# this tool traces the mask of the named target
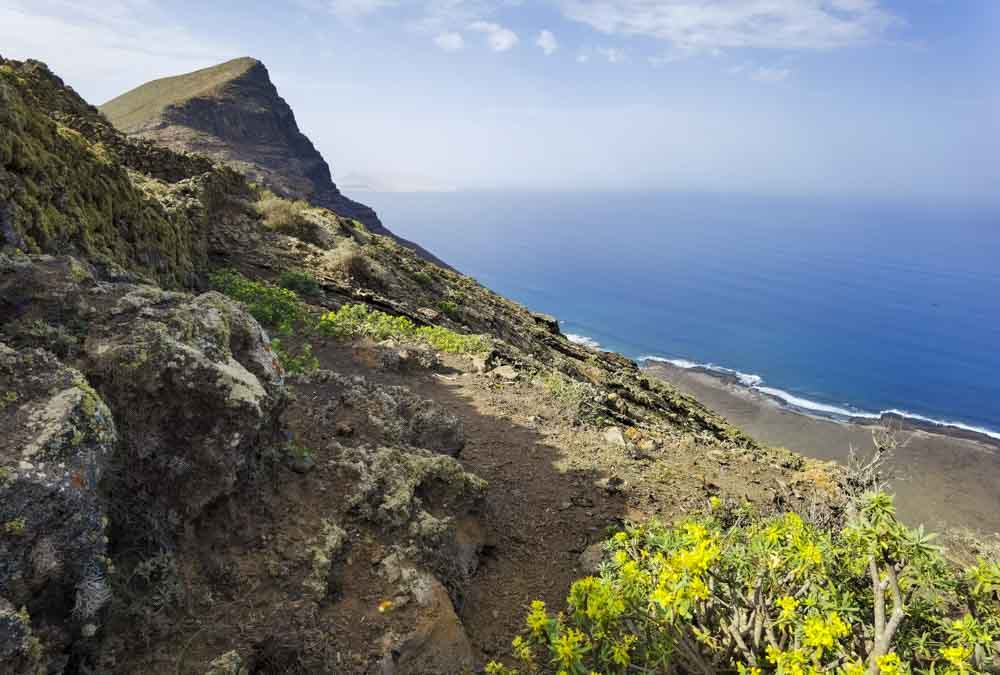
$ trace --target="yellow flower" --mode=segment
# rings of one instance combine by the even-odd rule
[[[798,600],[788,595],[778,599],[776,603],[781,610],[780,619],[785,620],[791,618],[799,604]]]
[[[881,673],[884,675],[898,675],[900,671],[900,660],[898,655],[894,652],[878,658],[877,663]]]
[[[380,602],[378,606],[378,611],[381,613],[385,613],[392,609],[394,603],[390,600],[385,600]]]
[[[582,646],[585,640],[583,633],[575,629],[569,628],[562,634],[555,639],[552,644],[557,658],[563,667],[572,668],[583,654]]]
[[[940,649],[941,656],[952,665],[961,668],[967,665],[967,661],[972,654],[972,649],[965,646],[958,645],[951,647],[944,647]]]
[[[673,602],[674,598],[673,594],[668,591],[661,585],[654,590],[650,597],[651,602],[659,605],[664,610],[668,609]]]
[[[545,602],[538,600],[531,602],[531,609],[527,617],[526,622],[531,630],[532,634],[536,636],[541,636],[545,629],[548,623],[548,616],[545,607]]]
[[[722,506],[722,500],[718,497],[713,495],[709,499],[709,505],[712,510],[716,510]]]
[[[687,536],[696,542],[700,542],[706,539],[708,535],[707,529],[703,526],[697,523],[692,523],[688,522],[683,524],[683,527]]]

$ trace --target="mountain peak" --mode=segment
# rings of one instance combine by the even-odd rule
[[[310,140],[298,128],[293,111],[271,81],[266,68],[259,60],[242,57],[215,66],[176,76],[152,80],[104,104],[100,109],[113,125],[126,134],[150,140],[176,151],[200,154],[234,168],[283,197],[304,200],[360,222],[374,233],[392,237],[433,262],[444,264],[422,248],[398,237],[384,227],[373,210],[344,196],[333,182],[329,166]]]
[[[100,109],[116,127],[127,133],[131,133],[141,128],[168,107],[181,105],[194,98],[209,98],[219,93],[225,86],[256,68],[262,69],[266,78],[266,69],[260,61],[250,57],[240,57],[220,64],[180,75],[156,79],[139,86],[103,104]]]

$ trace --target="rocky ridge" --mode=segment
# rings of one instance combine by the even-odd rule
[[[191,73],[157,80],[144,84],[102,105],[100,109],[116,127],[131,137],[150,140],[176,151],[202,155],[232,167],[284,197],[303,200],[347,218],[357,220],[373,233],[392,237],[432,261],[440,263],[434,256],[416,244],[397,237],[385,227],[371,208],[344,196],[333,182],[329,166],[308,138],[298,128],[293,112],[271,81],[265,65],[252,58],[241,58]]]
[[[0,61],[0,388],[0,653],[12,673],[442,673],[474,671],[508,644],[532,598],[558,602],[580,570],[579,557],[624,518],[673,517],[714,496],[835,509],[836,472],[759,444],[687,396],[646,376],[630,360],[570,343],[552,317],[536,314],[355,221],[320,207],[305,208],[294,234],[268,226],[258,208],[262,193],[232,168],[122,135],[39,62]],[[454,336],[481,333],[484,347],[470,354],[431,348],[406,333],[394,340],[286,329],[268,317],[292,301],[310,318],[361,304]],[[234,270],[270,293],[269,305],[241,304],[211,289],[219,270]],[[285,360],[288,354],[310,354],[317,362],[308,368]]]

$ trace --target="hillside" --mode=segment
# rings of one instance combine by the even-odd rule
[[[122,134],[41,63],[0,59],[0,592],[0,673],[15,675],[110,673],[208,675],[505,672],[520,657],[529,672],[559,672],[554,653],[572,660],[572,672],[634,673],[622,659],[645,659],[645,672],[729,672],[740,654],[764,663],[765,651],[794,665],[807,657],[796,641],[816,637],[816,612],[842,607],[859,626],[850,636],[841,618],[823,624],[813,662],[847,663],[848,654],[886,655],[886,616],[905,615],[886,599],[888,583],[900,573],[910,602],[901,649],[919,643],[952,649],[951,658],[981,666],[1000,623],[1000,565],[951,574],[941,558],[927,558],[934,585],[889,558],[925,545],[922,532],[904,530],[883,503],[877,531],[849,535],[859,476],[780,448],[766,447],[622,356],[568,342],[553,317],[538,314],[329,209],[275,197],[229,167]],[[688,633],[682,620],[636,628],[661,606],[681,618],[703,610],[713,632]],[[968,639],[953,637],[953,622],[975,610]],[[729,591],[711,596],[723,584],[705,576],[715,555]],[[936,650],[919,663],[946,671]],[[967,544],[970,559],[989,552],[977,542]],[[856,553],[874,540],[870,562]],[[676,533],[656,524],[685,520]],[[884,593],[872,594],[870,569]]]
[[[190,73],[148,82],[102,105],[100,109],[113,125],[131,137],[147,139],[174,150],[204,155],[232,167],[284,197],[304,200],[360,222],[372,232],[392,237],[415,250],[425,258],[440,263],[435,257],[417,245],[399,238],[385,228],[371,208],[345,197],[333,182],[329,166],[307,137],[298,129],[293,111],[280,96],[263,64],[253,58],[240,58]]]

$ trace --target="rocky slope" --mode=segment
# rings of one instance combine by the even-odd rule
[[[397,237],[385,228],[371,208],[344,196],[333,182],[329,166],[307,137],[298,129],[293,112],[272,83],[266,67],[254,58],[239,58],[210,68],[146,83],[102,105],[100,109],[116,127],[132,137],[148,139],[174,150],[200,154],[229,165],[282,196],[306,201],[362,223],[369,231],[394,238],[435,262],[440,262],[421,247]]]
[[[820,516],[836,506],[837,473],[782,450],[763,447],[690,398],[644,375],[631,360],[569,343],[553,318],[535,313],[329,209],[290,204],[295,227],[274,226],[260,205],[274,201],[231,168],[123,135],[40,63],[0,60],[0,597],[0,661],[4,673],[453,673],[474,671],[510,644],[529,601],[540,597],[557,606],[571,581],[593,565],[604,531],[626,519],[673,518],[717,497],[768,505],[809,505]]]

